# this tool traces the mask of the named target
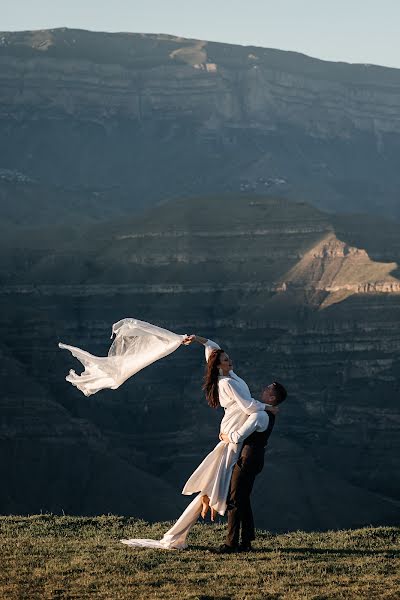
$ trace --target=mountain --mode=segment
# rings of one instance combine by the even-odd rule
[[[10,233],[14,235],[16,229],[35,226],[42,227],[53,225],[66,225],[76,229],[77,224],[81,225],[111,219],[124,215],[130,208],[130,199],[120,196],[118,206],[113,204],[113,190],[105,190],[101,191],[68,188],[40,182],[27,177],[18,171],[2,170],[0,174],[1,231],[6,235]]]
[[[260,527],[281,531],[289,528],[322,529],[397,522],[400,503],[397,480],[400,463],[398,404],[400,377],[398,322],[400,317],[400,246],[397,224],[377,218],[328,214],[306,203],[280,198],[240,194],[173,201],[140,215],[99,224],[88,222],[77,231],[72,225],[19,229],[19,235],[3,235],[0,244],[0,300],[3,317],[0,331],[4,349],[4,381],[7,392],[2,401],[7,420],[2,435],[2,481],[9,495],[1,500],[0,512],[8,512],[14,504],[21,513],[67,508],[72,513],[118,512],[151,519],[170,518],[180,491],[189,474],[216,442],[221,413],[208,409],[201,390],[204,359],[201,347],[184,348],[141,372],[116,391],[103,391],[87,399],[63,379],[70,368],[78,367],[72,356],[57,349],[58,340],[82,347],[99,356],[107,353],[111,324],[128,315],[183,333],[195,332],[216,340],[232,355],[236,371],[245,377],[255,397],[273,378],[283,382],[290,391],[269,446],[265,473],[258,481],[254,499]],[[51,498],[24,493],[34,485],[44,490],[50,483]],[[17,478],[10,467],[15,457],[28,468]],[[135,489],[139,490],[145,502],[135,500]],[[73,475],[74,486],[64,487]]]
[[[382,263],[373,261],[365,250],[350,246],[337,238],[336,233],[328,233],[323,239],[310,249],[296,265],[284,276],[281,284],[285,291],[296,287],[298,292],[315,294],[315,301],[318,303],[322,293],[328,294],[320,305],[322,309],[330,304],[342,301],[353,294],[363,292],[395,292],[400,293],[400,280],[390,274],[398,268],[397,263]]]
[[[296,200],[302,199],[333,213],[360,212],[400,219],[398,192],[400,181],[397,159],[400,148],[400,70],[370,65],[325,62],[296,53],[265,48],[237,46],[156,34],[105,33],[63,29],[0,33],[0,185],[13,183],[2,194],[1,216],[4,224],[23,222],[27,194],[35,198],[29,208],[31,224],[73,222],[129,215],[161,201],[214,194],[276,195]]]

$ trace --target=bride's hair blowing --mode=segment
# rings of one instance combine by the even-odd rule
[[[215,408],[220,407],[219,399],[218,382],[220,358],[221,354],[224,353],[224,349],[215,349],[210,355],[207,364],[202,388],[205,392],[207,401],[210,407]]]

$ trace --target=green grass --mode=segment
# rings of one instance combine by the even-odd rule
[[[136,549],[119,544],[119,539],[125,537],[146,537],[158,539],[167,528],[168,524],[150,524],[130,518],[112,516],[80,517],[41,515],[29,517],[0,517],[0,600],[23,600],[67,598],[75,599],[98,598],[107,600],[132,599],[252,600],[277,599],[333,599],[343,598],[399,600],[400,596],[399,558],[400,554],[400,528],[384,527],[322,533],[295,532],[279,535],[259,531],[253,553],[219,556],[208,551],[223,541],[224,525],[196,525],[190,537],[190,549],[183,551]]]

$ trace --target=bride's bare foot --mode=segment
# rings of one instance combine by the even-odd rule
[[[203,495],[201,499],[202,501],[202,505],[201,516],[204,520],[210,508],[210,500],[208,496],[207,495]],[[214,508],[211,507],[211,521],[214,522],[217,512]]]
[[[203,495],[201,499],[202,503],[202,504],[201,516],[204,520],[206,516],[209,509],[209,498],[207,495]]]

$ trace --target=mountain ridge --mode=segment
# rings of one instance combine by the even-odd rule
[[[143,35],[55,30],[0,34],[0,132],[5,143],[0,154],[0,169],[21,173],[45,185],[102,193],[112,188],[115,210],[128,214],[166,199],[223,193],[279,194],[293,199],[306,198],[315,205],[332,212],[364,212],[399,219],[397,191],[400,184],[396,159],[400,146],[400,70],[325,62],[278,50],[254,49],[212,42],[147,37]],[[104,212],[99,198],[99,213]]]
[[[168,41],[178,44],[184,44],[191,48],[190,43],[194,49],[200,44],[222,46],[234,49],[252,50],[267,51],[271,56],[280,54],[285,55],[289,58],[295,57],[305,59],[311,63],[346,65],[350,67],[361,67],[362,71],[383,69],[396,72],[400,71],[399,68],[372,63],[328,60],[309,55],[303,52],[256,45],[225,42],[196,38],[192,38],[164,33],[118,31],[114,32],[64,27],[55,28],[28,30],[0,31],[1,41],[0,46],[5,50],[10,44],[10,40],[19,38],[18,43],[22,46],[26,46],[41,52],[47,51],[54,44],[51,42],[67,42],[68,38],[60,39],[51,39],[52,34],[60,34],[75,35],[90,34],[94,36],[106,36],[111,39],[119,37],[129,41],[133,38],[152,40],[156,42]],[[24,43],[28,35],[33,39],[31,44]]]

